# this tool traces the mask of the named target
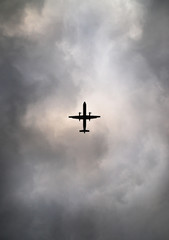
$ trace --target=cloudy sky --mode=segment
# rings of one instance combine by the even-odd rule
[[[118,240],[169,240],[169,232],[169,119],[169,2],[165,0],[56,0],[14,0],[0,0],[0,167],[0,239],[5,240]],[[67,118],[82,110],[82,104],[85,100],[88,105],[88,110],[103,117],[90,122],[87,127],[91,133],[83,134],[79,133],[83,123]]]

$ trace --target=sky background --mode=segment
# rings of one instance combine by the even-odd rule
[[[0,239],[5,240],[118,240],[169,240],[169,89],[169,2],[164,0],[103,0],[29,0],[0,0],[0,7],[0,197]],[[83,123],[67,117],[82,111],[82,104],[85,100],[89,111],[102,117],[88,123],[87,128],[91,132],[86,134],[79,133]]]

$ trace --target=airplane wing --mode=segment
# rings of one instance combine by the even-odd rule
[[[100,118],[100,116],[92,115],[86,115],[86,119],[90,119],[89,120],[91,119]]]
[[[69,118],[78,119],[79,120],[83,119],[83,115],[79,115],[81,116],[77,115],[75,116],[69,116]]]

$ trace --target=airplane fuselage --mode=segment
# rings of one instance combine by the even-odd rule
[[[83,122],[83,129],[85,132],[86,128],[86,102],[84,102],[83,105],[83,117],[84,115]]]

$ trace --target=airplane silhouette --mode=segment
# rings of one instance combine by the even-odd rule
[[[83,130],[79,130],[79,132],[85,132],[83,133],[88,132],[90,131],[88,130],[86,130],[86,120],[89,120],[90,122],[91,119],[100,118],[100,116],[91,115],[91,112],[89,112],[89,115],[86,115],[86,107],[87,109],[86,104],[86,102],[84,102],[83,105],[83,114],[82,116],[80,111],[79,114],[80,115],[73,116],[69,116],[69,118],[77,119],[80,120],[78,121],[83,120]]]

